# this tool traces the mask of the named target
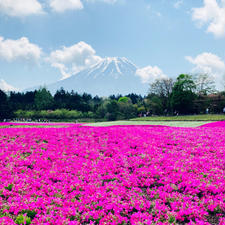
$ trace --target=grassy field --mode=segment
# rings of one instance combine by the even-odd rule
[[[211,122],[209,121],[173,121],[111,121],[113,122],[108,122],[90,123],[84,125],[87,126],[96,126],[96,127],[101,126],[105,126],[122,125],[161,125],[177,127],[195,127],[200,126],[204,124]]]
[[[178,116],[156,116],[146,117],[142,117],[131,119],[131,121],[218,121],[225,120],[225,115],[223,114],[206,114],[202,115],[196,115]]]

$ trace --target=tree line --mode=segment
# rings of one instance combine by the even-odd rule
[[[126,96],[118,95],[113,95],[106,97],[92,96],[86,93],[80,94],[74,91],[68,92],[62,88],[53,95],[44,87],[34,91],[6,93],[0,89],[0,120],[16,118],[35,119],[50,119],[54,120],[59,119],[90,119],[109,120],[128,119],[140,116],[159,115],[175,115],[198,114],[207,112],[216,113],[221,113],[225,105],[225,91],[216,91],[214,81],[206,74],[191,75],[187,74],[180,74],[175,80],[171,79],[158,79],[149,85],[149,91],[147,95],[143,96],[132,93]]]

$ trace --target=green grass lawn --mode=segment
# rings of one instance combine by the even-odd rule
[[[197,115],[179,116],[159,116],[143,117],[131,119],[131,121],[218,121],[225,120],[225,115],[223,114],[205,114],[203,115]]]
[[[135,118],[128,121],[121,121],[105,122],[91,123],[85,124],[88,126],[102,126],[123,125],[162,125],[180,127],[195,127],[208,123],[215,121],[218,121],[225,120],[225,115],[221,114],[205,114],[203,115],[198,115],[178,116],[155,116],[147,117]]]
[[[84,125],[87,126],[97,126],[95,127],[101,126],[105,126],[122,125],[162,125],[178,127],[195,127],[211,122],[211,121],[175,121],[114,121],[110,122],[106,122],[90,123]]]

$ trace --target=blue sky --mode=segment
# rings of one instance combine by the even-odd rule
[[[105,57],[124,56],[139,67],[138,74],[148,82],[160,75],[176,78],[180,73],[207,73],[214,78],[218,86],[224,82],[225,66],[225,0],[91,0],[0,0],[0,89],[11,89],[15,88],[22,90],[29,87],[51,83],[70,76],[81,70],[91,66]]]

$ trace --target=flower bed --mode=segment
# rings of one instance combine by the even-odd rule
[[[0,127],[10,127],[8,126],[15,127],[23,127],[21,126],[28,127],[41,127],[39,126],[44,127],[60,127],[58,126],[63,127],[61,126],[65,127],[68,127],[81,125],[82,124],[68,123],[51,123],[45,122],[47,123],[31,122],[23,122],[25,123],[21,122],[0,122]]]
[[[126,126],[104,127],[84,127],[76,125],[59,128],[8,128],[0,129],[0,224],[53,224],[57,225],[70,224],[217,224],[225,224],[225,130],[223,122],[219,125],[194,128],[178,128],[162,126]]]

